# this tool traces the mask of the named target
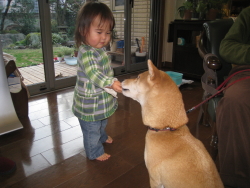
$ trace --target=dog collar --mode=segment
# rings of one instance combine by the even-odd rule
[[[154,131],[158,132],[159,131],[175,131],[176,129],[168,127],[167,127],[163,129],[159,129],[153,128],[148,126],[148,129]]]

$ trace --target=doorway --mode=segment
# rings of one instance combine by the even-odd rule
[[[73,59],[70,63],[66,63],[65,58],[61,61],[60,57],[69,53],[70,57],[75,57],[74,41],[73,34],[77,10],[85,2],[81,0],[57,0],[53,1],[45,0],[27,0],[15,5],[18,8],[14,10],[8,10],[5,19],[1,19],[4,25],[2,33],[7,31],[12,32],[16,31],[19,35],[23,35],[23,39],[17,39],[7,44],[7,40],[3,41],[4,46],[3,51],[12,55],[16,58],[16,63],[24,77],[31,96],[64,88],[74,86],[76,81],[76,66]],[[108,48],[108,52],[112,59],[112,66],[114,70],[115,76],[147,68],[147,61],[152,55],[149,47],[150,45],[152,18],[151,10],[153,0],[136,0],[132,1],[118,0],[99,0],[109,6],[113,13],[116,21],[115,34],[115,44],[111,44]],[[25,24],[16,25],[16,22],[22,18],[29,18],[29,23],[33,23],[34,28],[28,28],[31,30],[24,30]],[[24,55],[26,50],[32,50],[32,56]],[[32,62],[26,66],[22,66],[23,61]],[[14,0],[7,0],[11,3],[11,7],[14,7]],[[2,4],[2,9],[7,8],[8,4]],[[17,49],[21,56],[12,52]],[[30,82],[31,78],[36,80],[36,83]]]
[[[115,75],[118,75],[148,68],[146,63],[149,56],[149,42],[150,34],[151,0],[136,0],[132,1],[116,0],[99,0],[108,5],[112,11],[115,18],[116,25],[114,29],[113,34],[114,42],[110,46],[108,52],[111,56],[112,60],[112,66],[114,70]]]

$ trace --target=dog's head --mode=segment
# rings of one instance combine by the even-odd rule
[[[124,95],[133,99],[137,101],[141,104],[142,110],[142,116],[144,124],[154,128],[161,129],[166,127],[177,128],[187,123],[188,119],[185,111],[181,93],[180,93],[179,89],[170,77],[164,72],[157,69],[149,59],[148,62],[148,71],[139,74],[137,78],[133,79],[128,79],[122,82],[123,94]]]

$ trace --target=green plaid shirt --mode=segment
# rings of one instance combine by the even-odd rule
[[[82,45],[79,49],[78,54],[78,58],[77,79],[74,94],[72,110],[75,116],[85,121],[96,121],[101,120],[107,118],[113,114],[117,108],[118,104],[116,98],[102,89],[107,86],[111,86],[115,80],[113,70],[111,67],[110,58],[107,54],[104,48],[99,49],[86,45]]]

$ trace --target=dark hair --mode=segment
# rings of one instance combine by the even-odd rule
[[[98,2],[88,2],[84,4],[78,12],[76,23],[75,32],[75,39],[76,47],[78,47],[83,43],[85,43],[86,39],[85,37],[88,32],[89,32],[90,26],[93,20],[98,16],[100,16],[100,26],[103,22],[104,24],[107,20],[110,24],[110,29],[112,32],[115,25],[115,21],[112,13],[108,6],[106,4]]]

